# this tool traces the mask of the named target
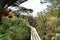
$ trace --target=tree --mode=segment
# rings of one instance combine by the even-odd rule
[[[10,6],[18,6],[18,5],[23,3],[24,2],[28,0],[0,0],[0,24],[2,24],[2,12]]]
[[[16,14],[15,15],[16,17],[17,15],[18,19],[21,14],[21,12],[24,16],[26,12],[27,16],[28,14],[33,12],[33,10],[31,9],[26,8],[21,6],[17,6],[15,7],[19,10],[11,11]]]

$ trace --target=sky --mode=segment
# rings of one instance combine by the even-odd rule
[[[27,8],[33,9],[33,16],[36,16],[36,13],[40,11],[41,11],[46,8],[45,4],[43,8],[42,4],[40,4],[40,0],[27,0],[29,1],[22,3],[24,4],[19,5]]]
[[[32,12],[33,16],[37,16],[37,12],[38,12],[42,11],[48,7],[46,6],[50,4],[48,3],[42,4],[41,5],[40,0],[28,0],[28,1],[21,4],[20,6],[22,6],[26,8],[32,9],[33,10],[33,14]],[[14,9],[14,8],[13,7],[13,9]]]

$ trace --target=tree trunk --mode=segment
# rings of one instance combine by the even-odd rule
[[[2,15],[0,13],[0,26],[2,23]]]

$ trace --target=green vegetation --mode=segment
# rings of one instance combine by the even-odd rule
[[[31,36],[30,31],[31,31],[30,28],[29,28],[27,23],[25,19],[21,18],[18,19],[18,18],[14,16],[14,17],[10,19],[11,18],[5,17],[2,18],[2,23],[4,24],[0,25],[0,40],[30,40],[30,34]]]
[[[38,13],[38,17],[32,17],[32,16],[30,16],[28,17],[28,16],[25,16],[24,15],[22,16],[18,14],[18,15],[17,14],[15,16],[13,16],[13,18],[4,17],[2,18],[2,17],[0,17],[0,23],[1,25],[0,25],[0,40],[30,40],[30,36],[31,34],[30,33],[31,32],[31,29],[28,27],[29,26],[29,24],[32,26],[35,27],[39,35],[41,37],[42,40],[60,40],[60,1],[59,0],[45,0],[47,2],[51,3],[51,6],[48,6],[48,8],[47,8],[47,12],[40,12]],[[3,9],[6,4],[4,4],[5,2],[4,3],[0,4],[1,7],[0,7],[0,14],[2,11],[6,9]],[[45,15],[42,14],[45,13]],[[45,3],[44,1],[43,4]],[[2,2],[2,0],[1,1]],[[1,14],[0,15],[1,16]],[[16,17],[16,16],[18,16]],[[7,3],[8,4],[8,3]],[[3,4],[3,5],[2,4]],[[2,19],[2,20],[1,20]],[[2,23],[2,24],[1,23]]]
[[[35,27],[38,32],[38,33],[40,36],[42,40],[60,40],[60,3],[59,5],[58,3],[59,7],[58,7],[56,3],[57,1],[56,2],[51,0],[52,1],[48,1],[51,2],[52,5],[51,6],[46,9],[48,9],[47,12],[41,12],[37,13],[38,15],[38,17],[34,17],[33,19],[33,16],[30,20],[32,21],[29,21],[30,25],[33,25],[31,26]],[[45,13],[45,15],[42,14]],[[53,7],[53,5],[54,5],[54,6]],[[32,23],[33,24],[31,24],[31,23]]]
[[[33,19],[31,18],[30,20],[32,21],[29,21],[30,25],[31,25],[37,29],[38,33],[40,36],[42,40],[54,40],[51,38],[56,37],[57,39],[58,40],[60,39],[60,36],[59,35],[57,36],[56,34],[60,34],[60,16],[58,16],[59,12],[57,9],[55,10],[52,11],[54,12],[48,11],[43,17],[41,14],[43,13],[38,13],[38,17],[34,17]],[[40,14],[41,15],[39,15],[39,14]]]

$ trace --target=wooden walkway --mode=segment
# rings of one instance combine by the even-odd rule
[[[31,26],[30,25],[31,31],[31,40],[41,40],[35,28]]]

